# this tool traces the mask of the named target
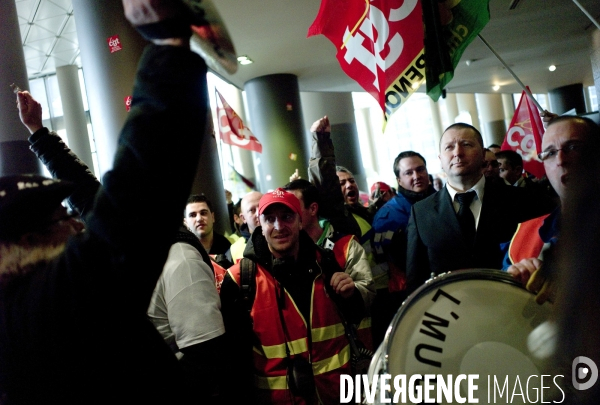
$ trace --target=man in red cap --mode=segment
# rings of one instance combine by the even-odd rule
[[[252,234],[244,252],[244,259],[229,269],[221,288],[222,314],[230,341],[228,345],[232,372],[239,372],[235,380],[239,383],[254,381],[254,390],[250,387],[242,387],[256,394],[253,399],[259,404],[316,403],[332,404],[339,403],[340,375],[351,373],[349,343],[344,333],[333,333],[344,329],[342,316],[350,322],[358,323],[364,314],[364,302],[351,277],[340,268],[332,255],[317,246],[302,229],[300,200],[293,194],[279,188],[262,196],[258,209],[260,224]]]

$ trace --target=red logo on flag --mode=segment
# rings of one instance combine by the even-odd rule
[[[421,0],[374,0],[370,1],[348,0],[323,0],[318,15],[308,31],[308,36],[323,34],[336,46],[338,60],[345,73],[360,84],[367,92],[377,99],[387,118],[393,112],[423,83],[425,74],[425,64],[423,54],[424,39]]]
[[[124,99],[125,107],[127,112],[129,112],[131,108],[132,98],[132,96],[126,96]]]
[[[539,179],[545,175],[545,170],[542,162],[538,159],[537,154],[541,152],[541,141],[544,130],[542,122],[534,102],[530,100],[524,90],[501,148],[503,150],[514,150],[522,156],[524,169],[525,170]]]
[[[262,153],[262,145],[252,133],[248,127],[246,127],[241,119],[237,114],[224,99],[220,93],[215,89],[217,97],[217,116],[220,138],[224,143],[240,147],[241,148]],[[219,107],[219,100],[220,100],[222,107]]]
[[[111,54],[115,52],[120,51],[122,48],[120,40],[117,34],[116,36],[108,37],[107,41],[110,51]]]

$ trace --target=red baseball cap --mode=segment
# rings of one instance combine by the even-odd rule
[[[391,190],[391,187],[387,184],[383,182],[375,182],[371,187],[371,196],[376,191],[379,186],[380,193],[384,193]]]
[[[283,204],[299,215],[302,215],[300,201],[295,194],[289,192],[282,188],[278,188],[273,191],[267,193],[262,196],[259,202],[258,215],[261,215],[268,206],[278,203]]]

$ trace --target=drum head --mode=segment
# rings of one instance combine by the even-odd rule
[[[517,375],[524,385],[530,375],[542,375],[545,361],[532,354],[528,348],[528,337],[534,329],[549,319],[552,304],[547,303],[540,305],[534,301],[535,296],[526,290],[507,273],[496,270],[464,270],[441,275],[429,281],[407,298],[397,313],[387,332],[378,357],[378,365],[373,364],[373,373],[391,374],[392,378],[397,375],[431,374],[451,376],[479,374],[477,396],[480,403],[487,403],[487,376],[496,377],[500,384],[504,384],[507,375],[511,391]],[[461,388],[466,392],[466,380]]]

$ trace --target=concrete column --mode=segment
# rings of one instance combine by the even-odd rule
[[[456,93],[447,93],[446,98],[443,99],[443,104],[445,108],[447,119],[443,126],[444,126],[444,129],[455,122],[456,118],[459,113],[457,97]],[[437,102],[442,102],[441,100]],[[441,132],[440,135],[441,137]]]
[[[504,115],[504,120],[507,129],[509,127],[513,117],[516,108],[512,94],[506,93],[502,93],[502,100]]]
[[[90,170],[94,171],[93,161],[91,152],[90,143],[87,127],[87,123],[81,91],[78,73],[78,68],[75,64],[57,67],[56,71],[59,90],[63,108],[64,120],[69,147],[82,161],[86,163]]]
[[[302,178],[308,178],[306,167],[310,155],[304,140],[305,131],[302,119],[302,109],[298,85],[297,76],[290,74],[275,74],[255,78],[245,83],[244,89],[246,93],[252,131],[261,142],[263,146],[263,152],[258,159],[257,174],[260,179],[260,186],[262,193],[284,185],[289,182],[289,177],[297,167]]]
[[[208,134],[204,137],[201,148],[201,152],[195,178],[191,189],[190,194],[205,194],[212,203],[216,221],[214,227],[215,231],[222,234],[231,234],[231,230],[222,176],[216,141],[214,133],[214,128],[208,127]],[[212,125],[213,121],[210,117],[206,120]],[[199,133],[198,136],[204,136]],[[182,220],[183,218],[183,209],[182,211]]]
[[[505,136],[507,128],[504,121],[504,112],[502,96],[496,93],[492,94],[487,94],[479,93],[475,95],[478,110],[481,116],[481,130],[485,146],[495,143],[501,145]]]
[[[597,98],[597,100],[600,100],[600,30],[594,30],[592,37],[592,51],[590,55],[595,86]]]
[[[131,95],[137,65],[146,42],[125,19],[121,0],[72,0],[77,32],[92,124],[94,131],[100,173],[98,178],[111,169],[117,147],[118,137],[127,115],[125,98]],[[118,35],[121,50],[112,53],[107,39]]]
[[[311,151],[311,142],[310,127],[314,121],[326,115],[330,118],[331,130],[331,137],[335,148],[336,158],[336,164],[348,168],[354,175],[360,190],[369,190],[361,153],[354,111],[354,106],[351,93],[335,92],[304,92],[300,94],[303,108],[306,147]]]
[[[477,106],[474,94],[466,93],[457,93],[457,99],[459,114],[462,112],[466,112],[470,114],[471,118],[471,122],[474,127],[481,130],[481,128]]]
[[[24,90],[29,89],[28,77],[25,63],[16,7],[15,0],[2,0],[0,4],[0,27],[2,27],[2,44],[0,51],[0,176],[23,173],[42,173],[41,165],[33,153],[29,150],[28,131],[20,121],[15,103],[17,96],[10,91],[10,84],[14,83]]]
[[[377,180],[369,179],[368,176],[376,173],[378,178],[385,175],[387,168],[382,168],[376,152],[376,146],[374,141],[376,136],[372,131],[373,125],[370,107],[356,109],[355,117],[359,116],[359,121],[357,125],[361,126],[361,133],[365,134],[363,146],[361,149],[361,155],[366,167],[371,167],[374,173],[368,173],[367,180],[367,184],[371,184]],[[362,121],[362,127],[360,124]]]
[[[576,109],[576,114],[582,114],[586,112],[585,101],[583,89],[583,85],[581,83],[577,83],[553,89],[549,93],[550,103],[552,111],[553,112],[560,115],[572,109]]]
[[[439,103],[435,102],[429,97],[429,102],[432,120],[433,122],[434,138],[435,140],[436,150],[439,150],[439,142],[444,129],[442,124],[441,113],[440,115]]]

